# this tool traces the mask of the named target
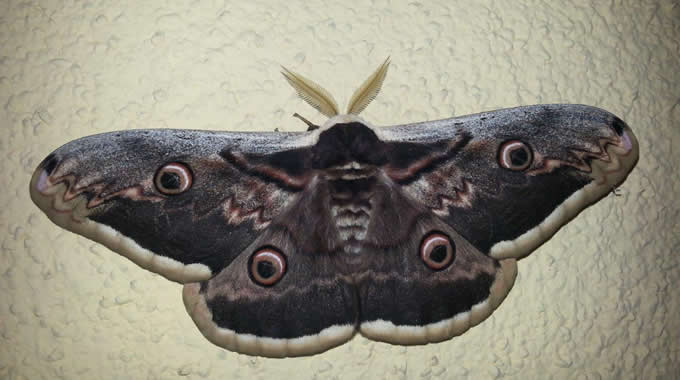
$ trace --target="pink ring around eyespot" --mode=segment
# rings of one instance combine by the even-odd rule
[[[188,190],[193,185],[193,178],[190,169],[184,164],[176,162],[177,163],[169,163],[161,167],[155,175],[154,182],[156,187],[161,193],[169,195],[174,195],[182,193]],[[170,189],[164,188],[160,182],[163,174],[170,173],[178,175],[180,178],[180,187],[177,189]]]
[[[266,286],[275,284],[282,278],[286,271],[286,262],[284,256],[280,253],[272,248],[264,248],[259,250],[253,255],[250,267],[251,275],[255,281],[261,285],[265,285]],[[260,262],[268,262],[272,263],[276,270],[275,274],[268,278],[261,277],[257,271],[257,267]]]
[[[524,142],[517,140],[509,140],[500,145],[499,152],[499,164],[504,168],[510,170],[517,171],[521,171],[527,169],[531,164],[533,155],[530,148]],[[525,150],[527,157],[527,162],[523,165],[516,166],[516,165],[512,163],[511,157],[511,153],[518,149]]]
[[[440,233],[433,233],[426,237],[421,246],[420,251],[420,255],[426,266],[434,270],[440,270],[450,265],[453,260],[454,250],[452,243],[448,237]],[[433,260],[429,256],[436,247],[438,245],[443,245],[446,249],[446,258],[441,262],[437,262]]]

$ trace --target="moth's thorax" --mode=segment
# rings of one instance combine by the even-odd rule
[[[320,170],[333,170],[349,165],[354,165],[359,167],[384,165],[387,161],[385,145],[379,138],[372,128],[360,122],[335,124],[319,134],[318,140],[313,149],[313,168]],[[350,166],[347,170],[353,170]]]
[[[372,217],[373,203],[378,174],[381,166],[386,163],[385,147],[372,128],[359,120],[345,120],[336,116],[336,123],[321,132],[315,150],[315,165],[322,174],[322,178],[328,182],[328,197],[330,216],[341,244],[346,251],[359,252],[361,243],[365,240]]]

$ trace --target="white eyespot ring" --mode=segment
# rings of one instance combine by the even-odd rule
[[[284,275],[287,269],[285,256],[275,248],[267,246],[259,249],[251,256],[249,266],[249,273],[252,280],[256,283],[262,286],[271,286],[279,282]]]
[[[524,142],[517,140],[509,140],[502,143],[499,148],[498,155],[498,162],[501,167],[514,171],[522,171],[528,168],[533,161],[533,153],[529,146]]]
[[[177,162],[173,162],[163,165],[156,173],[154,179],[154,185],[159,192],[166,195],[176,195],[185,192],[192,186],[193,178],[192,172],[187,165]]]
[[[455,259],[455,246],[452,240],[447,236],[438,232],[433,232],[426,236],[423,240],[420,246],[420,256],[426,266],[431,269],[436,271],[444,269],[450,265]]]

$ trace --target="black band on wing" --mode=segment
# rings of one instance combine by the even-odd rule
[[[447,141],[441,141],[428,144],[418,143],[408,143],[396,142],[387,144],[392,159],[386,170],[387,175],[393,180],[401,185],[407,185],[424,175],[438,169],[438,165],[453,158],[463,149],[468,145],[472,138],[471,134],[463,133],[450,143]]]
[[[216,273],[228,264],[250,244],[255,236],[253,220],[247,219],[238,224],[227,224],[224,209],[216,208],[199,218],[195,217],[186,207],[173,207],[173,203],[182,201],[171,198],[162,203],[142,202],[121,198],[116,201],[116,207],[110,207],[94,214],[88,218],[94,221],[109,226],[125,236],[134,237],[134,241],[142,247],[162,256],[170,258],[184,264],[201,263],[208,266],[212,273]],[[200,231],[200,238],[197,238],[197,231]],[[222,226],[217,230],[215,226]]]
[[[544,220],[558,206],[573,193],[581,188],[592,180],[588,177],[577,177],[568,175],[569,168],[557,170],[540,178],[529,177],[524,184],[515,186],[509,185],[501,187],[497,193],[476,193],[475,205],[484,205],[484,208],[478,207],[456,207],[454,211],[443,217],[451,226],[482,252],[488,252],[493,245],[499,241],[512,240]]]
[[[367,301],[361,303],[361,317],[362,321],[384,320],[400,326],[423,326],[449,319],[457,315],[468,311],[475,305],[489,298],[491,286],[496,278],[492,273],[481,273],[472,278],[438,282],[419,281],[393,276],[368,276],[362,283],[362,288],[366,290],[360,294],[360,298]]]
[[[254,290],[241,294],[244,285],[224,277],[219,281],[220,294],[211,298],[206,298],[207,307],[212,313],[214,323],[221,328],[232,330],[240,334],[251,334],[258,337],[285,339],[298,338],[317,334],[326,328],[333,326],[355,325],[355,315],[349,307],[354,304],[354,294],[348,284],[339,279],[321,279],[317,281],[313,279],[293,284],[283,284],[278,288],[274,287]],[[200,293],[204,298],[208,294],[212,285],[211,281],[203,281],[201,285]]]

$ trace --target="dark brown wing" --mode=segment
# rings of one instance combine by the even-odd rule
[[[355,333],[358,313],[356,293],[350,277],[342,273],[340,259],[329,247],[329,241],[322,237],[328,232],[327,193],[313,184],[308,190],[295,197],[290,208],[280,216],[228,266],[210,280],[185,285],[183,294],[186,308],[203,334],[216,345],[245,354],[275,357],[309,355],[321,352],[351,339]],[[261,257],[268,264],[261,267],[253,264]]]
[[[147,269],[179,282],[191,282],[211,277],[237,257],[286,206],[292,196],[302,189],[301,181],[285,184],[285,178],[264,176],[252,168],[243,165],[242,155],[272,153],[294,149],[304,144],[306,134],[264,133],[223,133],[177,130],[134,130],[90,136],[66,144],[49,155],[37,168],[31,181],[30,190],[33,200],[56,224],[101,243]]]
[[[637,161],[638,147],[635,137],[628,126],[616,116],[598,108],[580,105],[558,104],[530,106],[499,110],[449,119],[384,128],[380,134],[400,160],[392,159],[385,170],[406,194],[424,205],[483,253],[498,258],[522,258],[533,251],[582,210],[607,194],[624,180]],[[508,166],[509,161],[503,161],[503,153],[520,163],[526,158],[525,166]],[[428,147],[431,151],[414,155],[424,149],[412,147]]]

